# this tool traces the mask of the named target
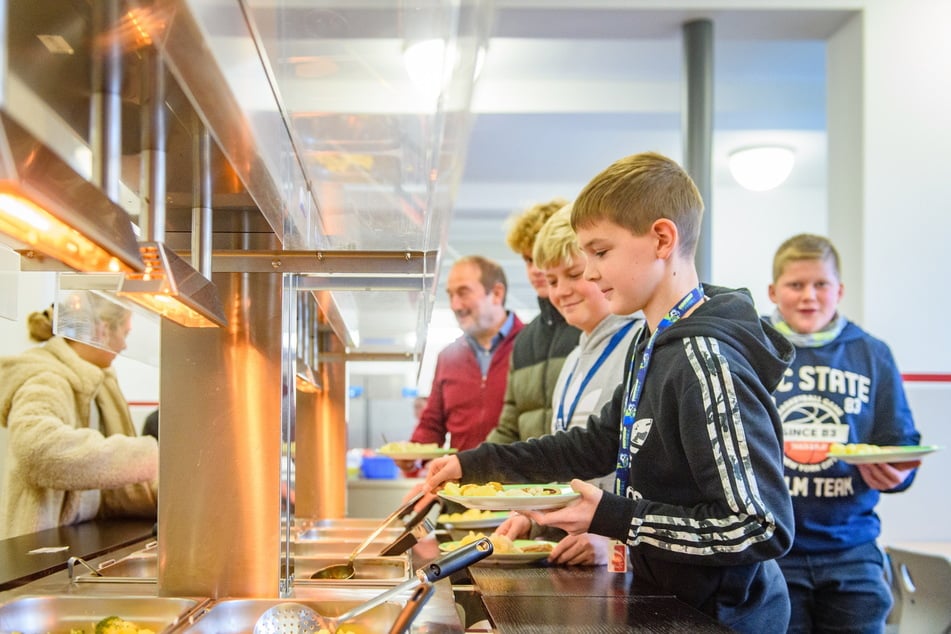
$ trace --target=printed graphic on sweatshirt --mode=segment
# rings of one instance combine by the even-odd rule
[[[786,468],[805,473],[816,473],[830,467],[835,460],[827,456],[828,445],[833,442],[848,443],[849,426],[842,422],[843,410],[834,402],[822,396],[809,394],[804,394],[787,399],[777,407],[783,424],[784,444],[784,463]]]

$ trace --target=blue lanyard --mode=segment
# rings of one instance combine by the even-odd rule
[[[629,321],[613,335],[604,349],[584,377],[578,389],[566,415],[564,409],[565,401],[574,373],[581,361],[580,356],[566,380],[561,396],[556,418],[556,430],[565,431],[573,417],[580,398],[591,379],[597,372],[619,343],[634,325],[635,321]]]
[[[704,298],[702,287],[698,287],[693,289],[676,304],[660,322],[648,341],[644,350],[636,374],[633,369],[636,356],[636,349],[631,359],[631,367],[626,388],[627,401],[620,431],[620,438],[616,470],[615,493],[626,497],[629,481],[629,474],[631,459],[631,450],[632,432],[638,404],[642,391],[655,342],[660,333],[677,321],[689,310]],[[633,376],[633,386],[630,384]]]

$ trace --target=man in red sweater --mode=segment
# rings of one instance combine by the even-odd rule
[[[480,256],[465,256],[454,263],[448,276],[447,287],[451,308],[464,334],[439,353],[427,404],[411,437],[411,442],[444,444],[448,435],[451,447],[463,450],[478,446],[497,424],[503,401],[513,340],[523,325],[516,315],[505,308],[507,284],[503,269],[495,262]],[[414,465],[405,463],[400,465],[408,472]]]

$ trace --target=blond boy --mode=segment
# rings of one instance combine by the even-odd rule
[[[760,633],[786,627],[790,602],[776,561],[792,544],[792,509],[782,470],[781,426],[771,395],[792,357],[792,347],[779,333],[760,321],[748,293],[700,284],[694,262],[703,204],[694,183],[680,166],[660,154],[644,153],[620,159],[592,180],[573,203],[572,223],[587,259],[585,277],[596,283],[617,315],[643,310],[648,327],[633,354],[622,384],[598,417],[591,417],[586,428],[505,446],[487,443],[474,450],[434,461],[424,486],[435,487],[450,479],[540,482],[571,478],[593,478],[616,467],[616,494],[576,479],[570,482],[581,498],[561,510],[527,513],[539,524],[557,526],[573,534],[591,532],[627,542],[637,591],[670,593],[737,631]]]

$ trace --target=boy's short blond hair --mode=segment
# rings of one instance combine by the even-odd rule
[[[543,225],[536,238],[532,254],[535,265],[541,269],[549,269],[564,264],[570,266],[581,253],[580,247],[577,241],[577,236],[571,226],[571,203],[561,208]]]
[[[831,262],[837,278],[841,278],[840,271],[840,260],[838,252],[829,239],[819,235],[802,233],[788,239],[781,244],[774,255],[772,271],[774,283],[778,280],[789,263],[797,261],[816,261]]]
[[[654,152],[645,152],[619,159],[592,179],[584,188],[573,204],[571,222],[573,229],[585,228],[598,221],[607,220],[626,228],[636,235],[645,235],[656,220],[663,218],[673,221],[678,230],[681,255],[691,256],[695,253],[699,236],[704,205],[697,187],[685,170],[673,160]]]
[[[526,254],[532,254],[537,234],[548,219],[569,202],[562,198],[555,198],[547,202],[535,204],[527,209],[517,213],[509,218],[506,242],[513,251],[521,255]]]

